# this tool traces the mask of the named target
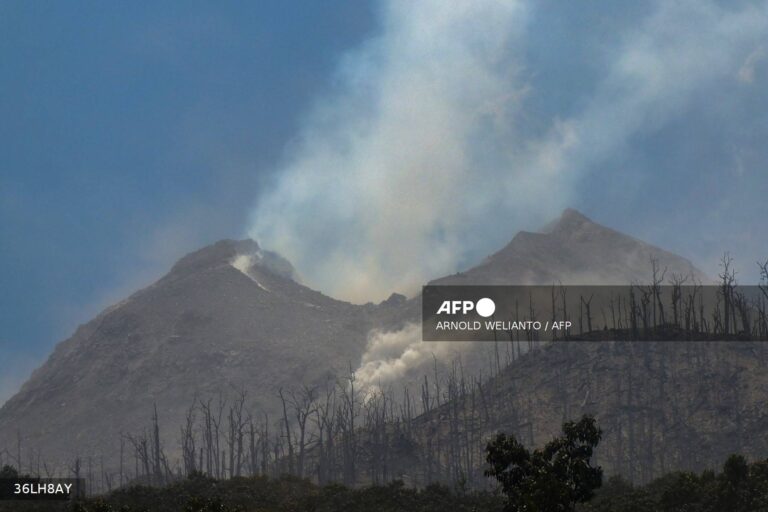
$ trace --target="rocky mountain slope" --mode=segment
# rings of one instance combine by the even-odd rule
[[[20,445],[24,460],[40,457],[62,464],[76,455],[103,457],[109,465],[117,456],[119,432],[135,432],[147,426],[154,403],[162,423],[174,435],[193,399],[247,390],[249,409],[279,415],[278,388],[321,383],[360,362],[367,350],[371,328],[395,330],[419,319],[419,297],[409,300],[397,295],[379,305],[355,305],[335,300],[296,282],[289,262],[249,241],[223,241],[183,257],[162,279],[99,314],[57,347],[46,362],[0,410],[0,445],[15,454]],[[707,280],[689,261],[595,223],[571,209],[540,233],[520,233],[504,248],[468,271],[436,280],[434,284],[549,284],[557,279],[565,283],[623,283],[648,280],[651,257],[672,272],[692,275]],[[396,360],[419,339],[390,348],[386,357]],[[168,438],[165,448],[172,453],[178,440]],[[411,375],[422,374],[415,365]]]
[[[292,281],[290,264],[275,255],[261,251],[255,241],[222,241],[182,258],[161,280],[100,313],[95,319],[79,327],[72,337],[59,344],[46,362],[0,410],[0,446],[16,449],[19,437],[24,460],[39,453],[48,460],[70,460],[75,454],[101,456],[114,460],[119,432],[134,432],[145,427],[155,402],[163,424],[178,428],[195,396],[230,395],[241,389],[248,391],[249,406],[256,410],[276,412],[276,389],[301,382],[311,385],[359,361],[374,309],[338,301]]]
[[[666,271],[666,280],[674,274],[689,277],[688,283],[710,283],[711,279],[686,259],[597,223],[575,210],[569,208],[539,232],[520,232],[503,248],[468,270],[430,281],[430,285],[550,285],[558,283],[575,285],[646,284],[652,281],[652,260],[656,261],[659,274]],[[469,373],[487,372],[488,358],[493,349],[488,344],[449,342],[421,343],[421,330],[413,327],[421,321],[421,299],[419,295],[400,305],[386,324],[393,334],[372,339],[365,356],[363,368],[370,381],[384,380],[384,384],[413,385],[433,366],[433,353],[443,354],[443,362],[450,364],[451,358],[460,357]],[[376,352],[377,344],[382,346],[388,357],[370,361],[372,353]],[[398,376],[400,382],[396,383],[386,380],[393,374]],[[402,368],[407,362],[407,369],[397,372],[389,371],[395,367]]]
[[[667,269],[668,274],[690,275],[703,282],[708,282],[709,278],[689,261],[684,258],[594,222],[576,210],[566,209],[560,217],[546,226],[539,232],[519,232],[509,244],[476,266],[466,271],[436,280],[431,283],[443,285],[488,284],[548,285],[559,281],[564,284],[583,285],[626,285],[634,282],[643,283],[649,282],[651,277],[651,258],[657,260],[660,270]]]
[[[577,419],[586,414],[595,416],[603,431],[603,437],[596,453],[596,460],[608,474],[619,474],[636,483],[647,482],[670,471],[718,469],[730,454],[739,453],[754,461],[768,456],[768,378],[764,370],[768,357],[768,348],[764,342],[598,342],[554,342],[522,355],[483,385],[474,385],[463,394],[415,419],[412,430],[414,441],[406,460],[397,459],[390,462],[417,483],[438,480],[451,480],[462,474],[481,482],[485,440],[500,430],[514,435],[526,445],[539,447],[558,435],[563,422]]]

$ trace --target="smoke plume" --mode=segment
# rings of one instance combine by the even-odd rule
[[[651,2],[646,19],[605,39],[615,42],[594,52],[602,67],[599,79],[579,102],[580,108],[531,123],[532,114],[524,109],[534,71],[526,70],[525,51],[534,5],[523,0],[422,1],[388,0],[381,4],[379,32],[340,62],[335,90],[318,101],[276,175],[278,180],[261,195],[251,219],[249,235],[292,260],[307,284],[350,301],[380,300],[394,291],[412,293],[429,278],[448,273],[495,250],[517,230],[552,216],[574,199],[576,185],[590,169],[626,147],[633,136],[655,130],[684,111],[693,102],[704,103],[713,86],[728,78],[737,81],[755,75],[743,68],[746,58],[754,66],[766,33],[766,2],[742,3],[734,7],[711,1]]]
[[[626,149],[633,137],[656,130],[691,107],[706,108],[719,83],[753,81],[768,29],[768,2],[726,5],[713,1],[651,2],[645,18],[628,30],[620,30],[612,47],[600,49],[601,73],[576,110],[550,118],[544,128],[528,129],[522,119],[531,119],[524,107],[530,88],[525,66],[524,51],[533,5],[523,1],[480,0],[452,2],[390,0],[382,4],[380,33],[342,60],[336,93],[323,99],[308,118],[273,188],[262,196],[253,215],[250,235],[294,261],[308,284],[340,298],[358,302],[381,299],[393,291],[412,292],[430,278],[454,271],[467,259],[478,258],[499,247],[511,233],[505,228],[522,226],[552,215],[573,199],[575,186],[592,168]],[[392,382],[435,357],[453,357],[458,345],[423,344],[415,325],[395,333],[372,333],[358,374],[367,385]]]
[[[525,194],[509,189],[512,184],[541,187],[530,170],[515,165],[512,144],[514,114],[525,92],[525,83],[519,79],[519,50],[526,21],[524,2],[488,0],[451,2],[433,1],[393,1],[383,3],[381,32],[343,60],[339,72],[337,93],[322,100],[308,118],[275,187],[262,196],[253,215],[250,235],[264,246],[276,250],[295,263],[306,283],[338,297],[359,302],[382,299],[394,291],[412,293],[428,278],[456,268],[477,239],[478,225],[514,215],[532,207],[537,213],[546,207],[524,199]]]

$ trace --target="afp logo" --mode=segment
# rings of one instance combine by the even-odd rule
[[[443,301],[441,305],[437,310],[437,314],[449,314],[453,315],[458,313],[466,314],[473,310],[475,310],[479,316],[487,318],[494,314],[496,307],[494,301],[489,298],[481,298],[475,304],[473,301],[449,300]]]

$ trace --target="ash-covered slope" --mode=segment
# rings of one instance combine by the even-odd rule
[[[624,285],[634,283],[645,283],[651,281],[651,259],[656,259],[660,272],[667,268],[667,279],[674,273],[684,276],[693,276],[697,281],[708,282],[707,276],[686,259],[594,222],[575,210],[567,208],[557,220],[544,227],[540,232],[519,232],[508,245],[468,271],[436,280],[431,284],[450,285],[473,284],[535,284],[546,285],[558,282],[575,285],[610,284]]]
[[[659,276],[666,270],[666,281],[674,274],[694,278],[687,281],[707,283],[711,280],[687,259],[596,223],[573,209],[568,209],[537,233],[520,232],[503,248],[469,270],[431,281],[432,285],[549,285],[556,283],[579,285],[623,285],[652,282],[652,260],[656,260]],[[362,379],[372,384],[418,387],[425,374],[431,374],[437,356],[438,365],[443,364],[449,370],[453,359],[460,358],[465,369],[471,374],[488,373],[488,361],[494,349],[491,344],[451,342],[421,342],[421,296],[417,295],[398,307],[397,313],[387,325],[389,332],[371,338],[364,357],[360,375]]]
[[[43,366],[35,371],[23,388],[0,409],[0,447],[15,447],[20,433],[22,454],[26,460],[30,449],[47,461],[71,461],[74,454],[104,456],[108,463],[115,458],[119,432],[137,432],[146,426],[155,402],[168,438],[167,450],[174,453],[173,438],[195,396],[202,398],[246,389],[252,410],[275,412],[277,388],[316,383],[360,360],[373,308],[337,301],[292,281],[290,264],[274,254],[261,251],[255,241],[221,241],[182,258],[161,280],[102,312],[59,345]]]
[[[768,346],[762,342],[552,342],[519,357],[493,378],[469,392],[415,419],[414,442],[405,459],[392,462],[402,464],[415,483],[429,482],[432,467],[431,479],[451,480],[455,473],[474,474],[475,481],[482,481],[485,441],[499,430],[513,435],[526,445],[540,447],[559,434],[562,423],[589,414],[596,418],[604,434],[596,453],[596,461],[610,475],[620,474],[636,483],[646,483],[663,474],[678,470],[718,469],[730,454],[741,453],[751,460],[764,459],[768,454],[768,376],[764,370],[768,357]],[[468,452],[460,460],[448,450],[436,451],[435,446],[459,446]],[[409,471],[407,467],[420,467],[422,471]]]
[[[659,274],[666,271],[667,281],[674,274],[691,278],[687,282],[710,283],[711,279],[687,259],[597,223],[574,209],[566,209],[559,217],[546,225],[538,232],[521,231],[503,248],[468,270],[433,280],[429,285],[550,285],[554,283],[569,285],[612,285],[649,284],[652,279],[652,260],[656,261]],[[407,323],[420,321],[421,309],[421,294],[399,305],[397,313],[390,316],[389,328],[393,330],[401,328]]]
[[[0,449],[15,447],[20,434],[23,459],[40,457],[50,462],[71,462],[73,455],[103,457],[113,468],[119,448],[119,432],[134,433],[147,427],[154,402],[157,406],[166,450],[172,456],[178,452],[178,430],[193,399],[247,390],[249,409],[256,414],[269,411],[271,423],[279,414],[276,389],[316,384],[362,363],[374,381],[388,384],[379,370],[391,363],[409,366],[400,383],[423,375],[418,363],[404,356],[422,353],[431,365],[430,347],[424,348],[419,339],[405,338],[385,347],[386,359],[379,360],[375,338],[369,342],[368,334],[373,327],[394,331],[420,318],[419,297],[407,301],[396,295],[379,305],[357,306],[330,298],[295,282],[290,264],[278,256],[260,249],[254,241],[223,241],[183,257],[164,278],[98,315],[57,346],[50,358],[0,410]],[[686,260],[595,223],[570,209],[542,233],[519,233],[509,245],[465,273],[438,279],[435,284],[549,284],[555,281],[584,284],[649,281],[651,257],[670,273],[693,274],[703,281],[707,278]],[[468,370],[483,365],[486,358],[477,350],[477,365],[468,360]]]

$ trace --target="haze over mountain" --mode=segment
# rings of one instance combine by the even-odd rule
[[[355,305],[333,299],[296,282],[290,263],[250,241],[222,241],[185,256],[161,280],[107,309],[58,345],[47,361],[0,410],[0,447],[16,447],[20,437],[23,456],[62,462],[77,455],[103,455],[107,464],[115,464],[119,432],[135,432],[146,427],[153,404],[157,404],[166,447],[171,454],[178,444],[174,437],[194,397],[229,396],[242,389],[247,390],[249,408],[277,417],[277,389],[320,384],[357,365],[361,383],[387,383],[415,375],[423,362],[438,350],[436,344],[420,343],[418,331],[410,327],[418,318],[418,297],[409,300],[397,295],[380,304]],[[648,278],[651,256],[670,272],[693,275],[702,280],[707,278],[687,260],[597,224],[573,210],[568,210],[542,233],[519,233],[506,247],[465,272],[433,281],[437,284],[478,283],[542,283],[579,281],[621,283]]]
[[[95,319],[79,327],[72,337],[59,344],[44,365],[36,371],[22,389],[0,409],[0,446],[16,446],[17,431],[21,433],[23,447],[32,448],[54,459],[88,453],[114,456],[117,433],[137,431],[145,426],[152,404],[156,402],[162,422],[176,426],[195,396],[230,395],[243,388],[249,391],[250,406],[274,412],[276,388],[297,383],[317,384],[339,369],[359,361],[367,331],[371,328],[371,308],[340,302],[292,281],[290,264],[260,250],[255,241],[223,241],[183,257],[161,280],[100,313]]]
[[[508,245],[490,256],[483,262],[465,272],[433,281],[432,284],[448,285],[473,284],[536,284],[547,285],[559,281],[565,284],[614,284],[645,283],[651,280],[651,259],[657,259],[660,271],[666,268],[668,276],[673,273],[692,277],[701,282],[709,282],[709,278],[692,264],[689,260],[594,222],[576,210],[566,209],[558,219],[545,226],[540,232],[519,232]]]
[[[462,469],[476,482],[483,481],[485,440],[500,431],[514,436],[528,446],[542,446],[559,434],[562,423],[588,414],[595,417],[603,432],[594,460],[609,475],[620,474],[633,483],[646,483],[668,472],[682,470],[692,471],[715,470],[732,454],[739,453],[752,460],[764,459],[768,454],[768,416],[765,405],[768,394],[768,379],[764,370],[768,355],[766,342],[599,342],[552,342],[530,352],[514,355],[515,344],[501,343],[502,357],[511,363],[494,376],[463,396],[449,401],[418,417],[412,430],[415,441],[405,455],[398,455],[388,462],[410,476],[410,483],[427,484],[424,468],[437,468],[435,446],[458,447],[465,459],[474,462],[462,464]],[[457,466],[447,447],[438,456],[443,470]]]
[[[688,282],[710,283],[710,278],[692,264],[689,260],[594,222],[576,210],[566,209],[559,218],[546,225],[540,232],[520,232],[503,248],[469,270],[431,281],[432,285],[465,285],[469,284],[490,285],[508,284],[527,285],[550,285],[554,283],[590,285],[649,283],[652,277],[651,259],[656,260],[660,274],[665,271],[667,279],[674,274],[693,278]],[[482,344],[454,342],[422,342],[420,322],[421,308],[420,297],[415,297],[402,306],[402,311],[395,317],[398,322],[389,332],[376,332],[370,338],[359,372],[359,378],[365,384],[373,386],[387,385],[395,383],[415,385],[432,364],[435,356],[447,362],[460,355],[469,369],[474,371],[487,366],[487,346]]]

